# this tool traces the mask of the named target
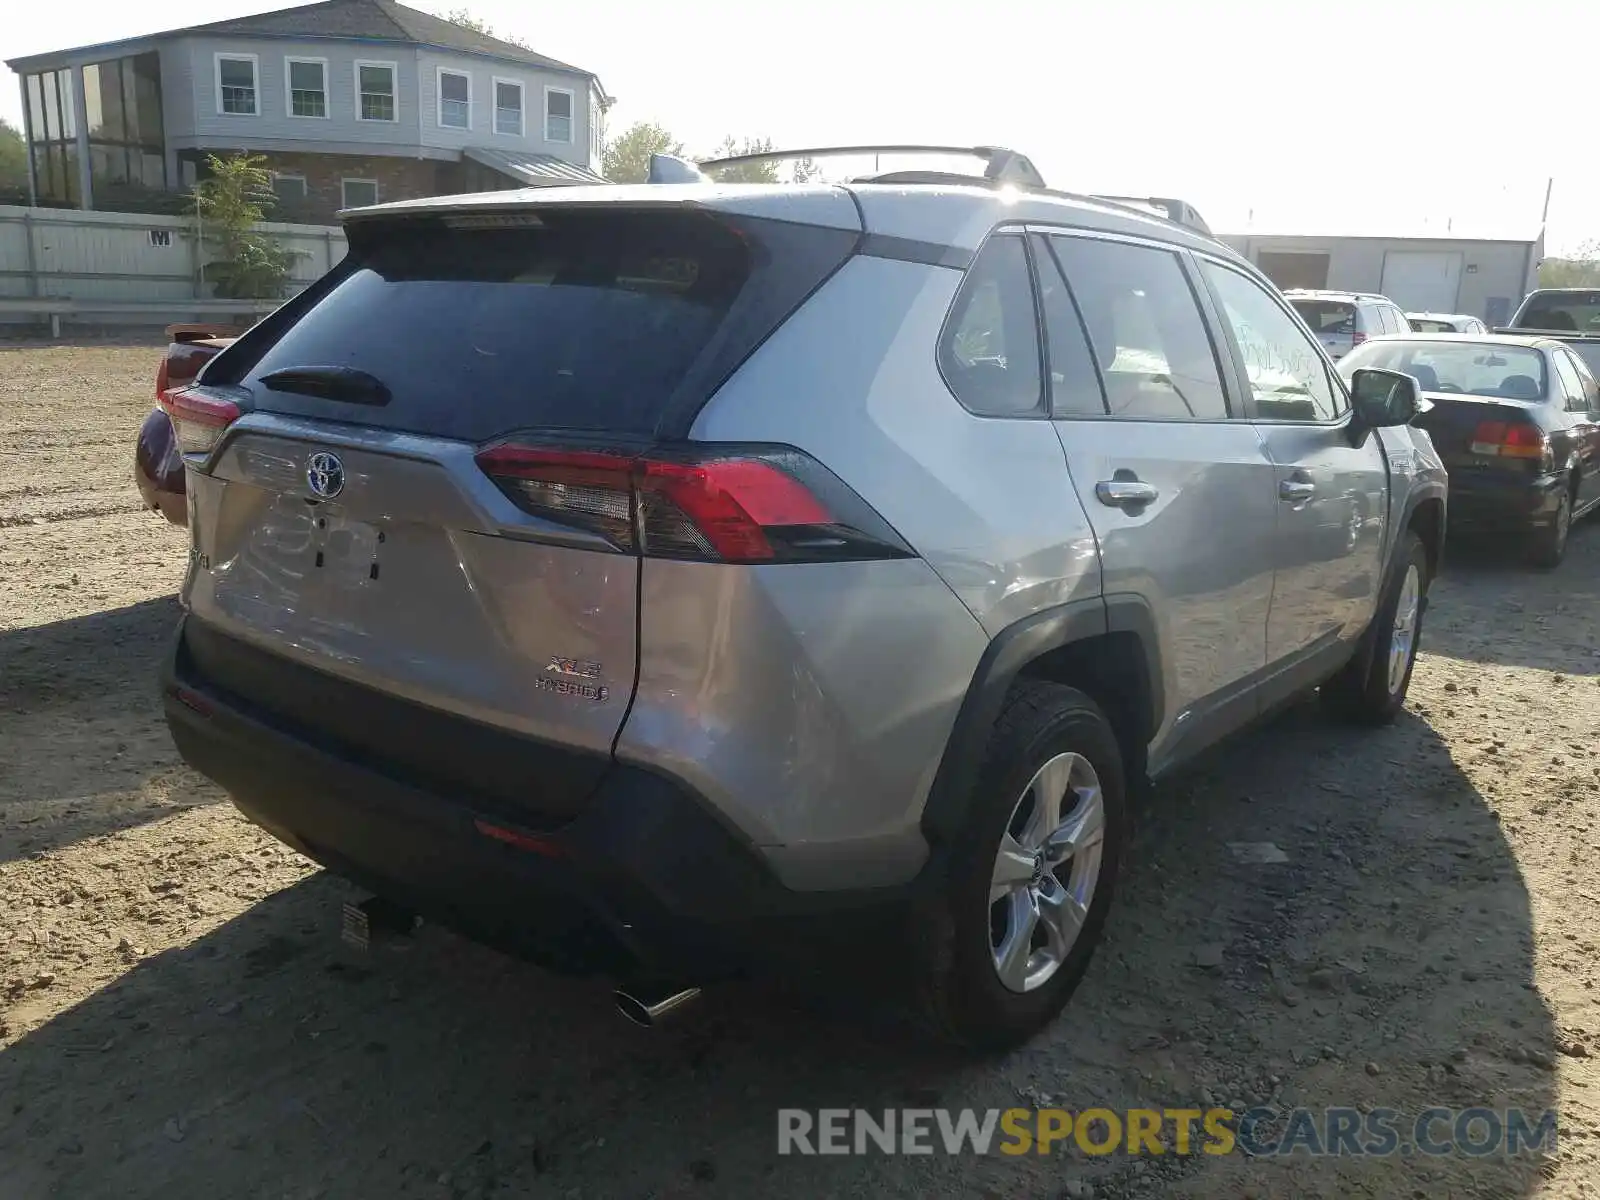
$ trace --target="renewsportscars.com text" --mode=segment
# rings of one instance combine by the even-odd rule
[[[1391,1109],[1328,1108],[1281,1111],[1256,1107],[1238,1114],[1224,1108],[1111,1109],[910,1109],[870,1111],[859,1109],[779,1109],[777,1126],[779,1155],[932,1155],[1047,1154],[1070,1147],[1089,1155],[1189,1155],[1338,1156],[1548,1154],[1556,1149],[1557,1115],[1550,1110],[1534,1114],[1518,1109],[1432,1107],[1410,1116]]]

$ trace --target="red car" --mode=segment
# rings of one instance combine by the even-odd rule
[[[183,527],[187,521],[186,471],[166,408],[169,394],[193,383],[203,365],[237,338],[212,326],[174,326],[168,328],[169,345],[159,367],[156,382],[157,407],[145,418],[137,437],[134,478],[146,507],[160,512],[172,523]]]

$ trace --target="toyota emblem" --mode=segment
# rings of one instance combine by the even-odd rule
[[[339,495],[345,483],[344,465],[337,455],[326,451],[320,451],[311,455],[307,462],[306,479],[310,491],[320,499],[332,499]]]

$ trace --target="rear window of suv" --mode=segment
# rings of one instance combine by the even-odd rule
[[[1290,298],[1290,302],[1314,334],[1353,334],[1356,330],[1356,309],[1352,303],[1330,300]]]
[[[478,441],[517,428],[651,435],[680,388],[703,386],[702,399],[853,246],[854,235],[799,225],[774,230],[769,240],[708,215],[681,210],[627,211],[597,208],[496,215],[466,214],[352,223],[351,253],[336,283],[241,372],[239,363],[227,372],[250,389],[254,408]],[[331,366],[364,371],[385,384],[393,397],[384,405],[357,404],[269,388],[261,379],[283,369]],[[762,297],[744,294],[763,269]]]

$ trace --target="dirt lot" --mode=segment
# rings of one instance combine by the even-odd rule
[[[998,1062],[970,1063],[933,1053],[895,1026],[757,986],[718,989],[672,1029],[650,1034],[621,1023],[602,984],[560,980],[435,931],[363,961],[336,937],[344,886],[243,823],[212,787],[178,763],[154,703],[153,674],[173,622],[186,539],[136,506],[128,450],[151,393],[152,345],[0,348],[0,1197],[671,1197],[823,1196],[1572,1197],[1600,1193],[1599,938],[1600,527],[1577,531],[1569,563],[1550,576],[1491,561],[1455,561],[1437,586],[1407,715],[1380,735],[1350,734],[1298,710],[1159,790],[1143,818],[1106,943],[1065,1018],[1035,1044]],[[1383,1105],[1411,1116],[1432,1105],[1561,1110],[1560,1149],[1551,1157],[1329,1159],[998,1157],[777,1158],[777,1107],[1004,1107],[1046,1101],[1070,1106]],[[1229,843],[1274,842],[1287,863],[1239,863]]]

